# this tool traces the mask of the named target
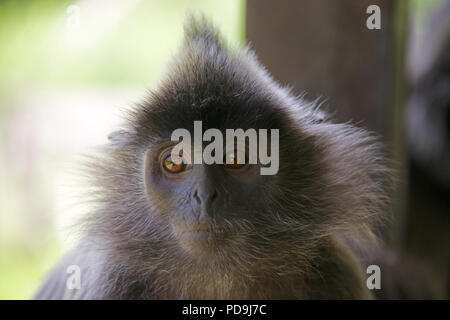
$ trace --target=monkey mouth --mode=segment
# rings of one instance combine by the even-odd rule
[[[230,234],[224,227],[209,223],[196,223],[194,224],[184,225],[174,224],[173,228],[175,235],[185,241],[210,241],[224,239]]]

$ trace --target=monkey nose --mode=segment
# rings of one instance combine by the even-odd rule
[[[198,208],[200,213],[199,216],[200,219],[204,218],[211,217],[214,215],[214,207],[218,194],[216,190],[215,189],[211,190],[206,190],[204,191],[196,189],[193,194],[193,198],[192,200]]]
[[[205,205],[213,203],[216,199],[218,194],[216,189],[211,190],[207,190],[203,191],[196,189],[193,194],[193,200],[199,205]]]

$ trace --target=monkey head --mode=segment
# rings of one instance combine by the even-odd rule
[[[332,233],[367,232],[378,218],[378,214],[385,204],[383,184],[377,181],[384,178],[384,166],[376,140],[373,136],[348,124],[337,124],[326,118],[315,102],[308,102],[277,83],[259,63],[251,49],[237,50],[228,49],[214,27],[205,21],[192,19],[186,26],[184,43],[181,51],[173,60],[170,68],[158,85],[147,98],[130,112],[123,130],[112,136],[109,148],[93,167],[94,185],[100,187],[91,196],[96,196],[99,209],[90,221],[91,229],[103,238],[100,242],[108,243],[129,260],[146,261],[153,267],[160,256],[170,257],[173,265],[219,266],[226,267],[239,266],[240,270],[277,265],[281,271],[288,260],[303,264],[314,257],[313,251],[317,243]],[[261,174],[262,163],[175,163],[170,155],[175,143],[170,137],[176,129],[183,128],[195,136],[195,121],[201,121],[203,131],[214,128],[225,135],[226,129],[278,130],[279,167],[276,174],[266,175]],[[202,147],[209,145],[201,139]],[[268,259],[278,263],[264,263]]]

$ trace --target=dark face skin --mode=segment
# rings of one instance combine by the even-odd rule
[[[163,225],[169,225],[172,239],[190,256],[196,258],[218,258],[254,248],[258,254],[264,254],[265,249],[270,250],[273,240],[282,241],[284,236],[288,237],[284,219],[294,217],[302,225],[310,225],[304,236],[314,231],[312,216],[312,210],[302,213],[300,205],[309,206],[308,201],[314,201],[316,194],[309,194],[310,190],[301,191],[303,186],[312,187],[319,179],[311,180],[315,172],[310,167],[317,152],[313,152],[311,143],[297,128],[293,129],[289,126],[290,122],[280,113],[267,115],[267,120],[262,114],[246,117],[244,122],[235,121],[232,116],[245,113],[245,108],[239,108],[239,103],[234,103],[232,109],[225,104],[222,108],[216,104],[204,107],[200,113],[191,116],[185,115],[182,123],[172,120],[170,129],[185,128],[194,136],[192,128],[194,120],[202,120],[203,132],[210,128],[220,128],[225,141],[225,129],[254,128],[258,133],[260,129],[268,129],[268,143],[270,147],[270,129],[279,129],[279,172],[274,175],[261,175],[261,163],[240,165],[230,164],[191,164],[175,166],[171,161],[170,154],[177,141],[170,141],[170,131],[149,143],[145,157],[145,182],[149,202],[158,209],[153,214],[158,216]],[[176,106],[167,113],[161,113],[157,116],[169,118],[177,112]],[[313,219],[320,219],[321,215],[314,215]],[[226,121],[233,118],[234,124]],[[204,142],[204,148],[209,142]],[[297,232],[297,239],[301,238]],[[251,110],[256,108],[246,107]]]
[[[164,202],[169,208],[167,217],[173,234],[184,250],[195,255],[203,255],[213,253],[209,251],[225,245],[240,231],[239,226],[245,221],[251,220],[265,212],[263,199],[266,193],[265,187],[271,178],[260,174],[260,164],[254,164],[196,164],[185,164],[175,165],[171,160],[170,154],[175,142],[164,142],[150,148],[146,156],[146,179],[147,189],[150,199]]]

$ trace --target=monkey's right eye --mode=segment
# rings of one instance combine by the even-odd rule
[[[172,159],[171,155],[166,156],[163,161],[163,166],[165,170],[171,173],[179,173],[185,171],[187,166],[186,165],[185,163],[181,162],[182,163],[177,163]]]

